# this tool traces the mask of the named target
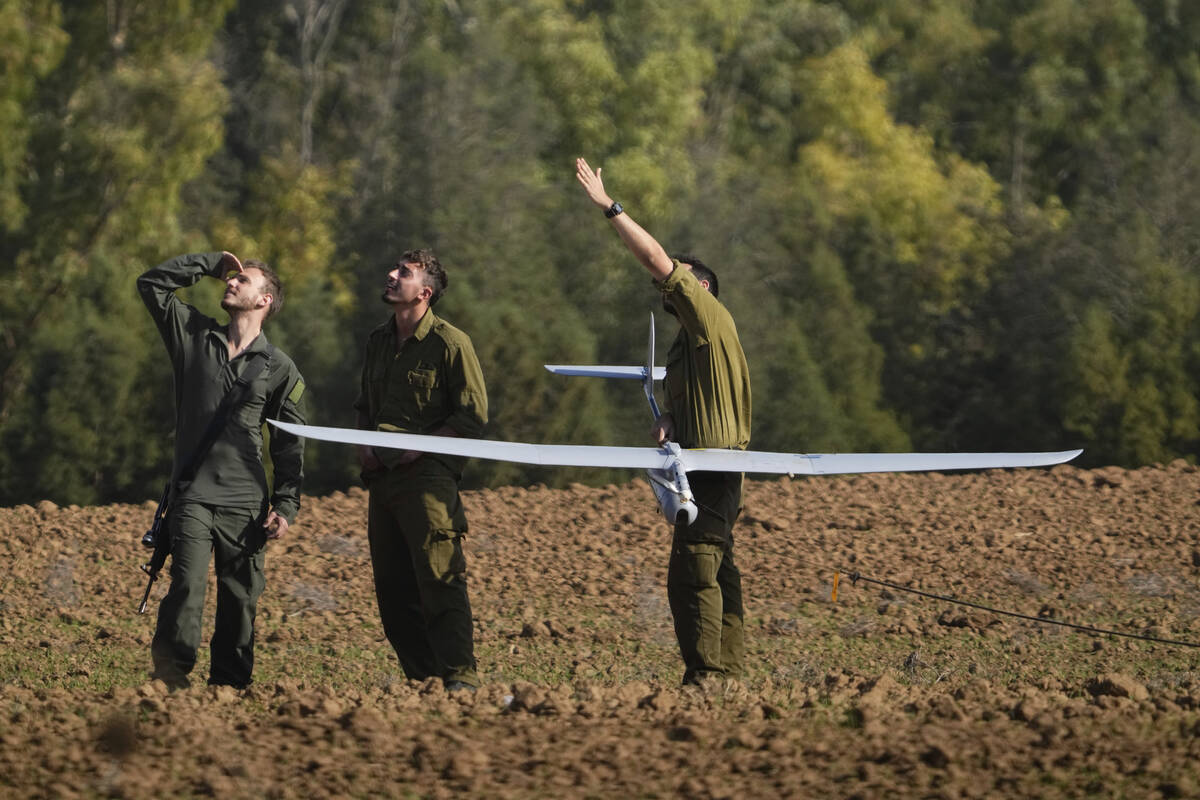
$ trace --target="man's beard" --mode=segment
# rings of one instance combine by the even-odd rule
[[[254,303],[243,299],[239,299],[231,297],[223,297],[220,303],[222,309],[228,312],[241,311],[248,311],[254,309]]]

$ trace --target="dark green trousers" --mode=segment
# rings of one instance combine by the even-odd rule
[[[467,588],[466,561],[461,544],[468,525],[459,494],[457,475],[435,457],[423,456],[413,463],[366,476],[369,489],[368,531],[377,599],[384,631],[395,651],[406,677],[420,681],[432,677],[479,686],[473,649],[473,622]]]
[[[210,683],[243,687],[250,683],[253,667],[254,625],[257,601],[265,588],[262,516],[258,510],[220,507],[184,502],[171,509],[166,521],[171,538],[170,588],[160,604],[157,625],[151,648],[155,675],[175,687],[188,685],[188,677],[195,665],[200,640],[209,562],[214,557],[217,580],[216,615],[210,646]]]
[[[740,571],[734,562],[732,528],[741,508],[742,475],[738,473],[692,472],[687,475],[700,513],[691,526],[682,523],[675,526],[668,569],[667,590],[677,639],[685,666],[684,683],[694,683],[711,676],[739,677],[743,671],[744,647],[744,614]]]

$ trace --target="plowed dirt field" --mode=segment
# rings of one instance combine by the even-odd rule
[[[1200,472],[1180,462],[1134,471],[1072,469],[749,481],[735,545],[747,598],[747,675],[739,683],[683,689],[664,587],[669,532],[644,481],[601,488],[516,488],[468,492],[470,578],[483,689],[472,694],[404,680],[377,619],[365,535],[366,496],[361,490],[305,500],[297,526],[267,550],[268,586],[260,605],[255,683],[245,691],[206,686],[206,647],[192,688],[172,693],[147,677],[154,614],[134,614],[144,585],[138,542],[154,504],[59,508],[49,502],[0,510],[0,797],[689,797],[1187,797],[1200,795],[1200,649],[1185,645],[1200,639]],[[1170,644],[1018,619],[979,607],[1180,642]],[[909,591],[959,598],[973,607]]]

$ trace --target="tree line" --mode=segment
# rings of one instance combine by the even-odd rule
[[[266,332],[305,372],[313,423],[352,426],[362,342],[389,311],[377,299],[385,272],[405,248],[433,246],[448,269],[451,285],[437,312],[472,335],[490,387],[490,438],[566,443],[645,444],[645,402],[628,386],[555,378],[542,363],[639,363],[656,293],[573,183],[575,155],[602,166],[610,190],[670,251],[694,253],[717,270],[752,369],[755,449],[820,452],[871,450],[1000,450],[1086,448],[1083,465],[1136,465],[1195,457],[1200,447],[1200,6],[1175,0],[841,0],[178,0],[89,3],[0,0],[0,503],[141,501],[155,496],[169,466],[174,411],[167,358],[133,287],[139,272],[180,252],[224,249],[270,262],[284,278],[288,303]],[[352,448],[310,442],[306,489],[316,494],[356,482]],[[470,484],[613,480],[621,475],[473,462]],[[216,282],[189,290],[186,299],[218,315]],[[659,315],[660,362],[672,327]]]

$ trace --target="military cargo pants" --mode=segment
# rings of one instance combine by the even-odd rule
[[[377,599],[384,630],[408,679],[422,680],[432,677],[479,686],[473,650],[473,623],[467,588],[466,563],[461,544],[468,525],[459,494],[457,476],[438,459],[424,455],[415,462],[366,476],[369,489],[368,531]]]
[[[744,615],[740,572],[734,562],[732,528],[741,508],[742,475],[738,473],[694,472],[687,476],[700,513],[691,526],[681,523],[675,526],[668,569],[667,590],[677,639],[685,666],[684,683],[695,683],[712,676],[740,677],[743,670],[744,646]]]
[[[183,502],[170,510],[166,522],[171,538],[170,586],[159,607],[158,620],[151,648],[155,675],[174,687],[186,686],[198,654],[210,556],[214,557],[217,585],[215,626],[210,643],[210,683],[243,687],[250,683],[253,667],[254,625],[257,601],[265,587],[262,516],[257,510],[222,507]]]

